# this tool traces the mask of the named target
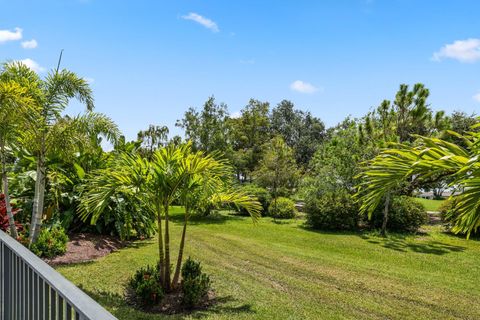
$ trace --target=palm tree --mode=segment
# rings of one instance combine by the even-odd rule
[[[90,217],[93,225],[105,210],[111,196],[120,190],[129,195],[131,201],[141,201],[147,209],[156,213],[157,221],[160,280],[162,286],[167,292],[177,285],[181,266],[185,241],[186,228],[191,209],[196,207],[199,200],[197,191],[201,189],[207,189],[210,201],[214,203],[233,203],[243,207],[249,211],[253,217],[258,217],[261,206],[254,198],[236,191],[229,191],[225,186],[227,180],[222,180],[231,169],[224,160],[216,160],[200,151],[195,152],[191,151],[191,143],[178,146],[171,144],[154,152],[153,159],[150,163],[139,155],[124,153],[120,154],[109,170],[94,171],[86,183],[86,189],[81,198],[80,217],[85,220]],[[175,273],[173,282],[170,273],[170,206],[175,199],[180,199],[186,208],[185,219]]]
[[[455,194],[450,197],[454,199],[455,224],[451,231],[458,233],[464,233],[468,236],[480,226],[480,133],[473,132],[463,135],[449,131],[448,133],[463,141],[466,147],[461,146],[438,138],[432,138],[421,136],[413,136],[417,139],[415,147],[407,144],[392,144],[391,148],[383,150],[379,155],[364,164],[356,196],[361,205],[361,213],[367,213],[369,217],[387,194],[402,184],[407,184],[408,190],[413,190],[427,184],[446,179],[451,180],[450,187],[456,187],[464,191],[460,194]],[[476,124],[472,129],[479,128],[480,124]]]
[[[65,69],[60,70],[61,55],[56,69],[50,72],[45,79],[41,79],[32,71],[27,73],[14,70],[8,73],[8,77],[22,83],[29,79],[28,93],[32,97],[33,103],[36,107],[35,111],[29,118],[29,124],[21,137],[22,144],[36,159],[36,179],[29,239],[30,244],[35,242],[41,229],[44,205],[47,171],[47,165],[46,160],[49,153],[57,153],[66,154],[81,143],[85,143],[89,138],[91,143],[98,143],[97,138],[98,134],[102,134],[114,143],[119,135],[119,131],[115,124],[106,116],[92,112],[94,105],[92,91],[87,81],[74,73]],[[84,104],[89,112],[84,115],[72,118],[61,115],[73,98]]]
[[[22,66],[15,64],[5,64],[0,72],[0,150],[1,170],[3,190],[5,197],[6,210],[9,222],[9,227],[11,235],[16,239],[18,235],[16,229],[10,201],[7,166],[7,146],[15,143],[23,125],[24,128],[24,120],[32,110],[32,101],[27,93],[27,89],[8,77],[8,73],[14,68],[22,68]]]
[[[235,175],[232,169],[225,160],[219,159],[219,154],[211,154],[207,155],[200,151],[188,155],[185,160],[187,174],[183,183],[180,188],[180,193],[179,200],[183,204],[185,209],[183,226],[176,266],[171,286],[174,288],[179,284],[179,280],[185,244],[187,225],[192,211],[199,210],[201,206],[209,206],[218,207],[232,204],[238,207],[245,208],[250,214],[255,221],[259,218],[262,208],[260,203],[244,192],[230,188],[233,182],[231,178]]]

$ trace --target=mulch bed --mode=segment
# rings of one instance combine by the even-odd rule
[[[71,264],[91,261],[107,255],[112,252],[117,250],[125,246],[125,243],[114,237],[102,235],[83,233],[79,233],[77,234],[69,235],[70,240],[67,245],[67,251],[64,255],[49,259],[44,259],[48,264],[53,265]]]
[[[158,314],[165,314],[169,315],[180,314],[188,314],[194,311],[205,310],[209,308],[218,303],[214,290],[209,290],[208,294],[204,297],[201,300],[194,308],[187,308],[182,305],[182,294],[181,290],[176,290],[172,292],[165,295],[159,305],[151,306],[144,306],[139,303],[131,289],[127,289],[125,295],[127,303],[136,309],[149,313]]]

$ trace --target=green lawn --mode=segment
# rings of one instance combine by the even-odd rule
[[[277,224],[266,217],[255,227],[249,218],[220,215],[212,218],[194,222],[189,228],[187,254],[202,261],[206,271],[211,274],[220,303],[210,310],[197,312],[187,316],[165,316],[145,314],[131,309],[123,303],[123,287],[130,275],[139,267],[148,263],[153,264],[157,259],[156,240],[140,241],[127,248],[92,263],[60,267],[59,271],[83,289],[120,319],[234,319],[480,319],[480,243],[474,239],[469,241],[441,233],[439,226],[427,228],[427,233],[415,236],[390,236],[387,240],[371,234],[313,232],[302,228],[300,220]],[[172,230],[176,241],[180,230],[179,216]]]
[[[416,198],[414,199],[421,203],[422,203],[427,211],[439,211],[439,209],[442,204],[445,200],[433,200],[420,198]]]

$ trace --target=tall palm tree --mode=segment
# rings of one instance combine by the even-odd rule
[[[17,64],[4,64],[0,73],[0,156],[1,164],[2,186],[5,199],[6,210],[9,222],[9,227],[11,235],[16,238],[18,236],[10,203],[10,198],[8,181],[7,162],[7,146],[14,144],[22,128],[25,124],[23,120],[27,117],[29,112],[33,111],[32,107],[34,106],[31,99],[28,95],[28,90],[20,84],[11,79],[6,75],[14,68],[23,68]]]
[[[30,122],[22,137],[22,145],[36,157],[36,179],[29,239],[30,244],[35,242],[41,229],[44,206],[47,167],[46,159],[49,152],[64,152],[82,141],[78,140],[87,136],[96,136],[94,131],[104,131],[103,134],[112,140],[119,135],[118,130],[108,118],[99,114],[89,113],[83,116],[72,118],[62,116],[62,112],[66,109],[70,100],[74,98],[85,105],[88,112],[94,109],[94,103],[92,91],[87,81],[68,70],[64,69],[60,70],[61,55],[56,69],[51,71],[43,80],[31,71],[28,75],[30,80],[29,94],[37,108],[30,118]],[[8,74],[9,78],[13,79],[20,83],[25,81],[25,73],[13,71]],[[80,134],[83,128],[83,133],[93,133],[92,135]]]

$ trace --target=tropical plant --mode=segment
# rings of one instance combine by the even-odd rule
[[[464,233],[468,236],[480,226],[480,164],[479,160],[480,146],[480,134],[475,131],[464,135],[449,130],[450,134],[462,140],[466,147],[461,146],[442,139],[416,136],[417,141],[415,146],[403,144],[393,144],[390,149],[383,150],[377,157],[364,164],[360,178],[361,182],[358,186],[357,198],[361,203],[361,211],[370,217],[383,198],[388,196],[392,190],[403,185],[404,192],[408,194],[412,190],[427,184],[444,179],[450,179],[450,186],[462,191],[452,195],[450,199],[455,199],[454,209],[456,216],[453,222],[452,231],[456,233]],[[472,131],[478,128],[480,124],[472,126]]]
[[[217,160],[211,155],[207,155],[201,151],[192,152],[190,143],[178,146],[171,144],[154,152],[152,161],[147,161],[140,156],[123,153],[119,155],[117,160],[112,163],[111,170],[94,172],[87,180],[85,191],[82,195],[80,213],[83,219],[90,218],[93,225],[105,211],[112,195],[117,192],[121,192],[128,196],[129,201],[141,201],[145,208],[156,215],[159,253],[159,269],[162,288],[167,292],[178,285],[178,277],[181,267],[187,223],[192,210],[199,202],[199,193],[204,197],[206,193],[212,203],[221,204],[232,203],[246,208],[253,217],[257,217],[261,209],[261,205],[253,198],[238,191],[229,189],[225,177],[231,170],[230,166],[223,160]],[[170,230],[169,226],[170,216],[170,205],[176,200],[180,201],[186,208],[185,219],[175,273],[172,281],[171,273]]]
[[[93,95],[88,83],[85,79],[79,77],[74,73],[65,69],[60,70],[61,55],[57,68],[48,74],[45,79],[41,79],[37,74],[30,70],[20,67],[12,68],[6,72],[8,78],[23,84],[28,83],[28,93],[36,107],[29,118],[29,122],[21,138],[21,145],[34,155],[36,160],[36,180],[29,236],[30,244],[36,241],[41,229],[43,216],[47,173],[47,158],[49,154],[62,154],[66,156],[73,154],[72,150],[83,142],[94,143],[98,144],[98,134],[102,133],[110,140],[114,141],[119,134],[118,127],[107,117],[100,114],[90,113],[72,118],[62,115],[70,100],[75,98],[85,105],[90,112],[93,108]]]
[[[15,63],[11,64],[4,64],[0,72],[0,156],[3,194],[5,198],[6,211],[6,215],[8,219],[10,234],[15,238],[18,236],[13,215],[12,208],[10,204],[10,199],[7,164],[7,153],[10,147],[16,143],[20,134],[21,130],[25,128],[25,120],[33,110],[34,106],[32,100],[28,94],[28,87],[23,86],[19,83],[9,77],[11,73],[17,71],[18,68],[20,72],[26,72],[25,67]]]

